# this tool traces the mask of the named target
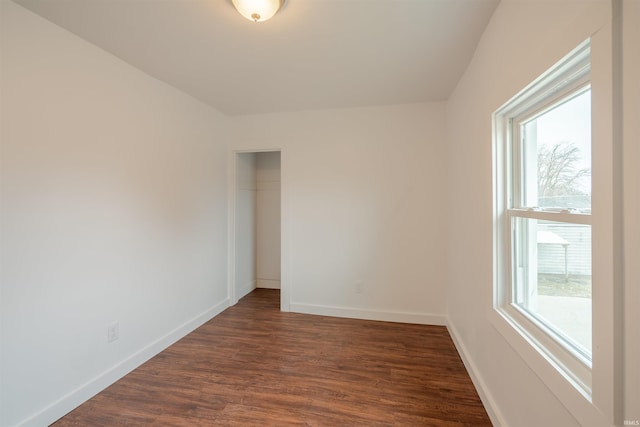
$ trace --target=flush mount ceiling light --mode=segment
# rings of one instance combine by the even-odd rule
[[[286,0],[232,0],[233,4],[239,13],[247,19],[256,22],[262,22],[267,20],[274,16],[282,7]]]

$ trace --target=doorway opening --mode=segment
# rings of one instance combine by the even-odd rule
[[[231,277],[230,290],[231,304],[235,304],[238,300],[257,288],[281,289],[281,267],[282,261],[281,252],[281,226],[282,222],[281,207],[281,151],[276,151],[234,152],[233,182],[235,183],[232,193],[233,206],[232,225]]]

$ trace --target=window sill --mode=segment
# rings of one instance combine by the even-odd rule
[[[609,425],[604,415],[594,406],[590,392],[566,373],[564,368],[542,351],[539,344],[536,340],[524,333],[514,320],[510,316],[499,309],[491,308],[488,313],[489,321],[511,347],[521,358],[524,362],[538,377],[541,381],[567,409],[581,425],[587,426],[592,425],[604,426]]]

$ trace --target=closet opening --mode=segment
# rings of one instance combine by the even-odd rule
[[[282,222],[281,207],[281,151],[257,151],[255,152],[236,152],[234,161],[235,167],[235,197],[232,234],[234,235],[233,265],[233,278],[231,285],[231,303],[233,304],[256,288],[281,289],[281,226]]]

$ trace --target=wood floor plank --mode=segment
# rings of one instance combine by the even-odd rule
[[[368,321],[279,312],[279,290],[258,289],[227,310],[56,422],[54,427],[77,426],[342,426],[491,426],[490,421],[445,327]]]

